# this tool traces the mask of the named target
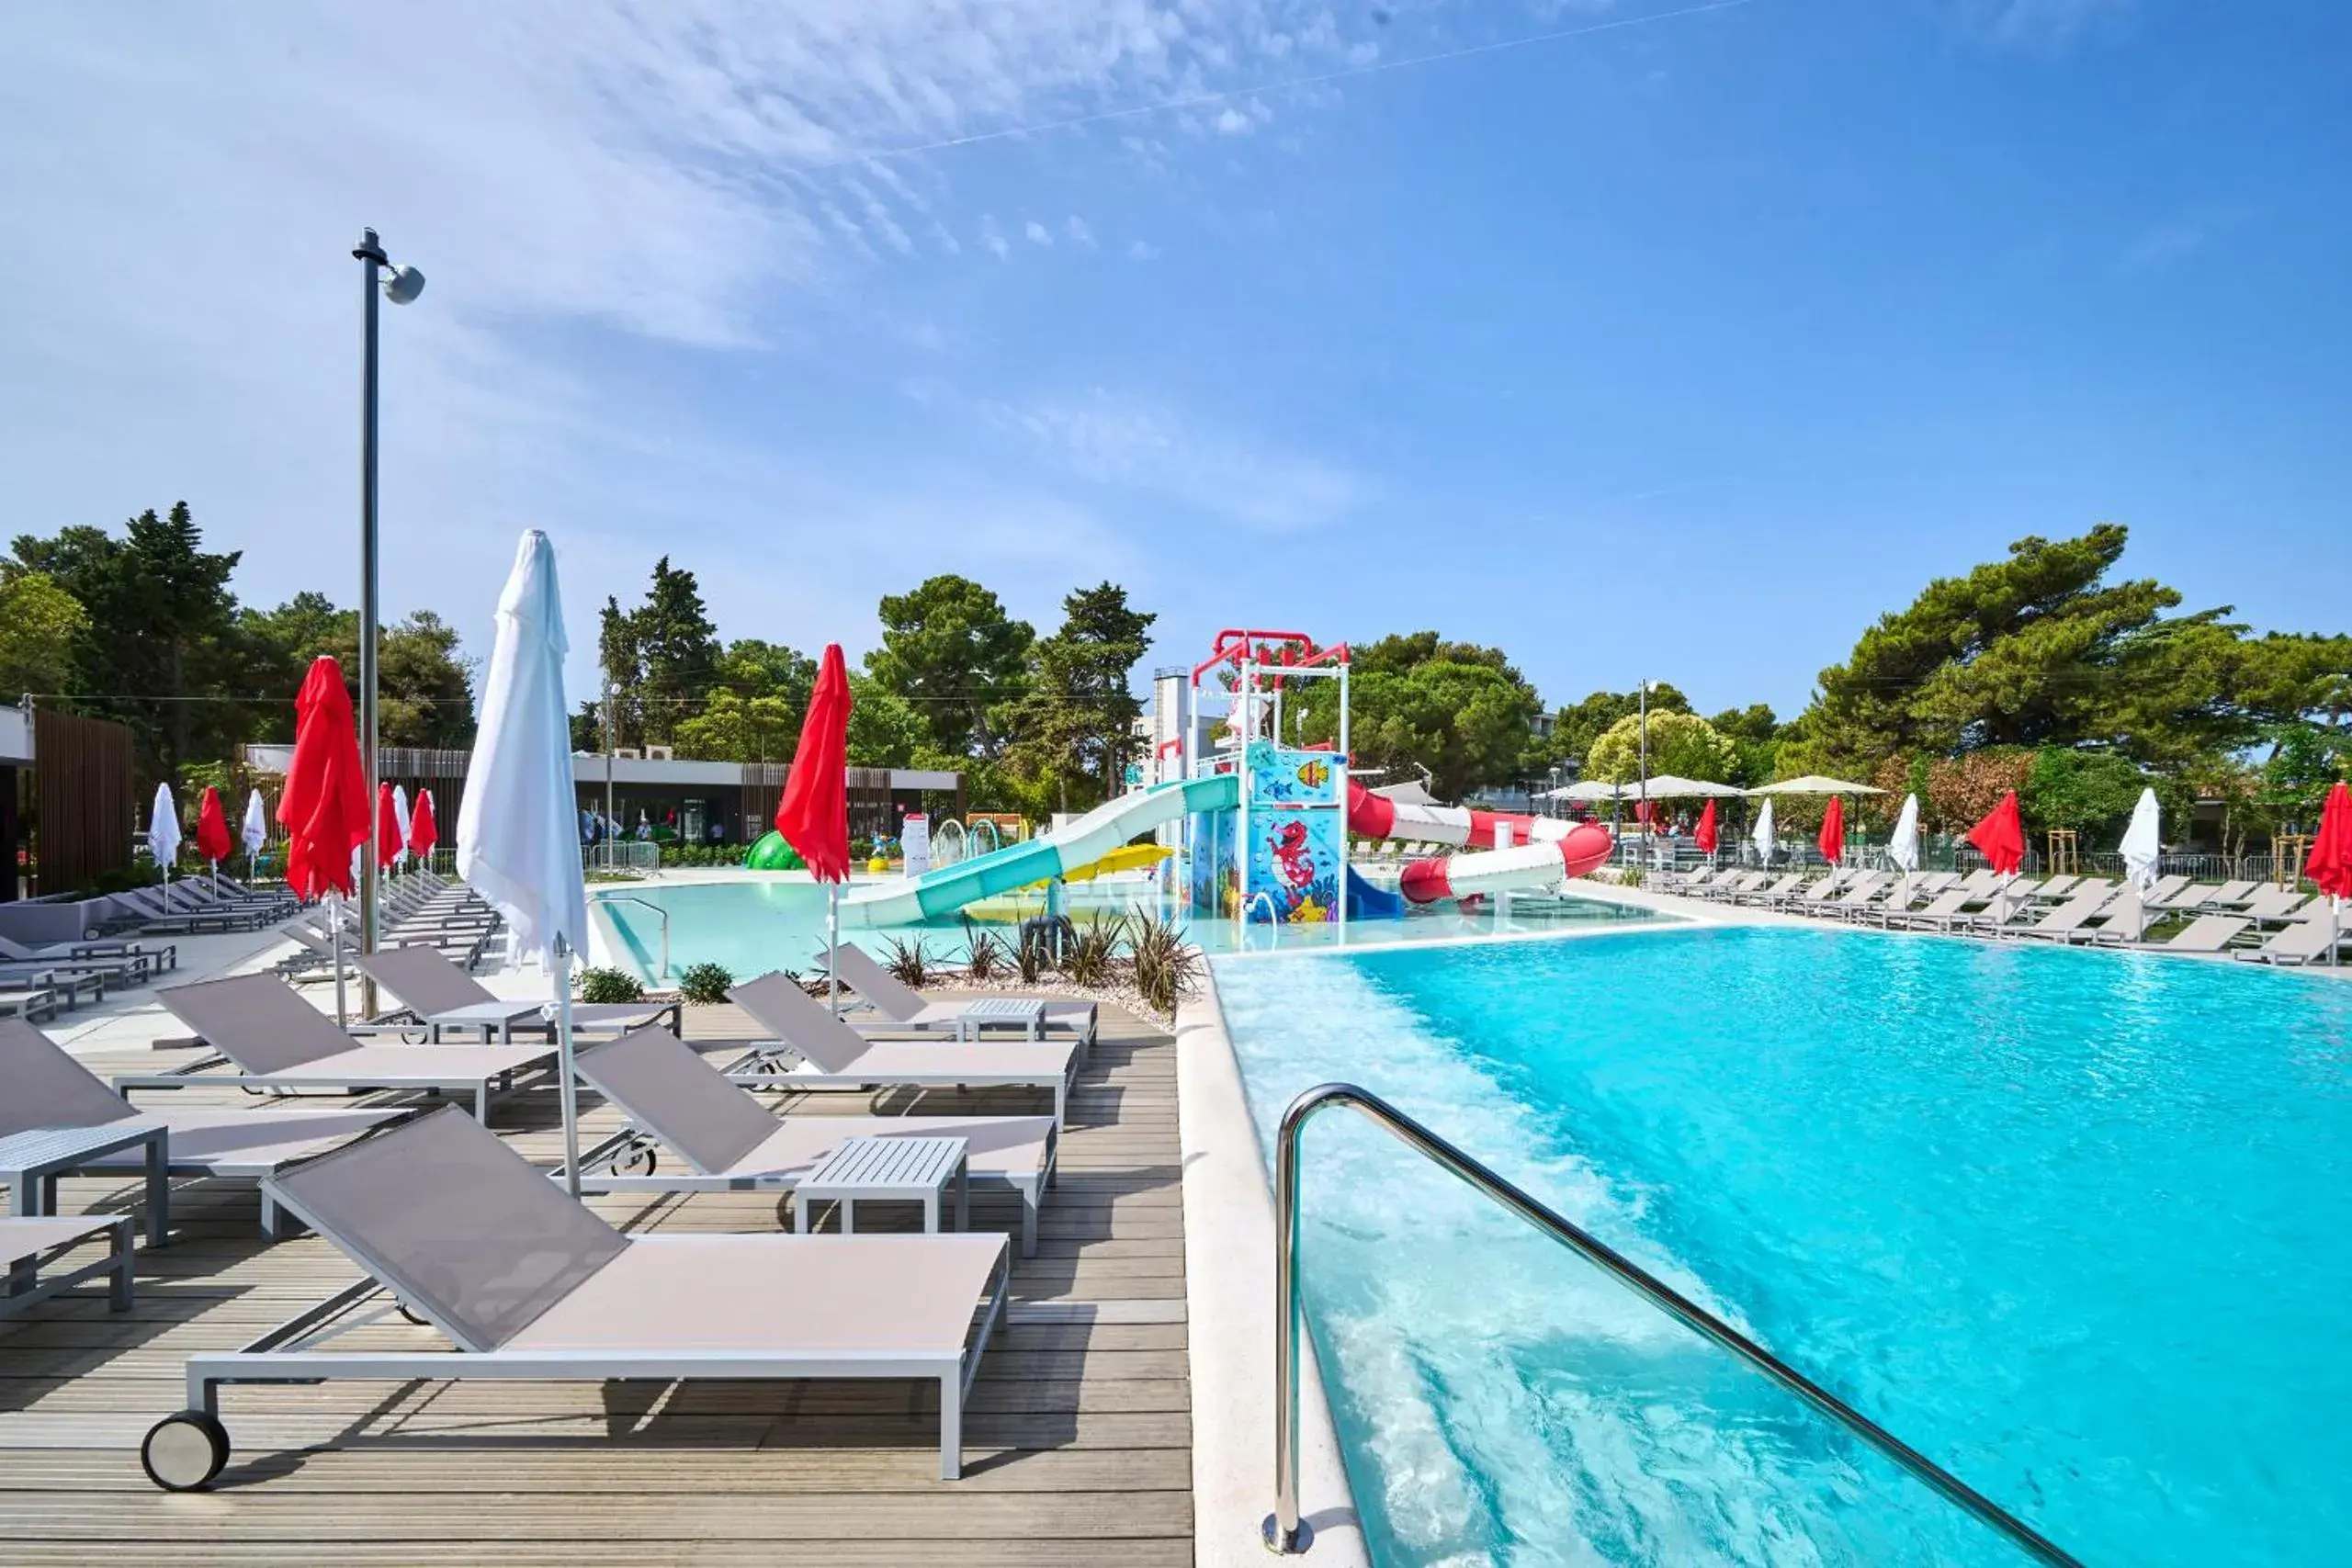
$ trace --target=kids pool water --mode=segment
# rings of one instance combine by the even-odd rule
[[[2352,1312],[2352,984],[2165,958],[1826,931],[1683,928],[1570,941],[1216,962],[1217,987],[1263,1136],[1294,1092],[1329,1077],[1374,1087],[1762,1340],[2092,1563],[2336,1563],[2352,1561],[2352,1367],[2343,1348]],[[1375,1553],[1384,1563],[1996,1563],[2019,1556],[1821,1420],[1371,1129],[1335,1115],[1307,1134],[1304,1252],[1309,1314]]]
[[[704,961],[719,963],[741,978],[780,968],[808,971],[819,966],[825,931],[825,890],[808,881],[761,878],[701,884],[639,884],[599,891],[594,901],[605,919],[617,956],[650,980],[660,961],[661,920],[635,900],[648,900],[668,912],[673,967]],[[1344,932],[1349,945],[1547,932],[1606,922],[1648,920],[1648,911],[1593,898],[1517,896],[1463,915],[1451,904],[1415,911],[1404,919],[1351,921]],[[1333,945],[1341,934],[1336,926],[1253,927],[1242,932],[1228,919],[1196,919],[1160,904],[1148,882],[1105,878],[1065,888],[1064,908],[1076,920],[1138,912],[1176,919],[1205,951],[1273,951]],[[845,930],[844,938],[880,954],[893,940],[920,940],[943,962],[959,959],[967,948],[961,920],[948,919],[924,925],[877,931]],[[1010,935],[1021,918],[1044,912],[1042,892],[986,901],[976,908],[976,924]]]

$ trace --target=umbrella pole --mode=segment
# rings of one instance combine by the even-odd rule
[[[565,1177],[568,1192],[576,1199],[581,1195],[578,1115],[573,1063],[572,1007],[570,982],[571,953],[568,944],[558,937],[553,965],[561,1113],[565,1141]]]
[[[334,916],[330,922],[330,939],[334,953],[336,1013],[337,1028],[343,1028],[347,1022],[343,940],[345,909],[342,897],[338,896],[335,900]]]
[[[827,934],[828,940],[829,1001],[831,1014],[837,1019],[842,1012],[838,964],[839,928],[839,903],[840,883],[829,883]]]

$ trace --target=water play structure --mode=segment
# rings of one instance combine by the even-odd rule
[[[1166,888],[1181,892],[1195,913],[1254,921],[1316,923],[1401,917],[1408,905],[1550,886],[1605,863],[1614,843],[1606,827],[1393,799],[1349,776],[1349,649],[1320,649],[1303,633],[1232,628],[1219,633],[1209,658],[1192,669],[1188,682],[1162,682],[1159,701],[1180,698],[1175,739],[1161,744],[1151,766],[1160,775],[1031,840],[962,858],[921,876],[853,886],[842,899],[843,923],[872,929],[944,918],[983,899],[1036,885],[1080,879],[1119,868],[1122,858],[1156,866]],[[1283,746],[1280,741],[1285,693],[1314,681],[1336,684],[1338,729],[1335,746]],[[1394,893],[1367,881],[1349,864],[1349,836],[1460,847],[1408,863]],[[1227,706],[1221,729],[1199,718],[1204,676],[1216,676]],[[1158,836],[1161,852],[1127,847],[1147,834]]]

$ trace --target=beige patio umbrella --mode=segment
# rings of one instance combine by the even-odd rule
[[[1886,792],[1869,785],[1817,775],[1804,775],[1800,777],[1778,782],[1744,792],[1750,795],[1879,795]]]
[[[1744,797],[1749,792],[1730,784],[1709,781],[1689,779],[1675,775],[1654,775],[1647,780],[1647,795],[1651,799]]]

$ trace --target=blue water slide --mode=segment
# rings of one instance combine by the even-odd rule
[[[1407,911],[1407,902],[1401,894],[1381,888],[1368,881],[1350,866],[1346,874],[1347,915],[1351,920],[1371,919],[1402,919]]]
[[[854,886],[844,894],[842,908],[844,923],[870,927],[910,925],[955,912],[967,904],[1076,870],[1166,823],[1192,814],[1238,808],[1238,780],[1231,773],[1160,784],[1115,797],[1055,831],[912,878]]]

